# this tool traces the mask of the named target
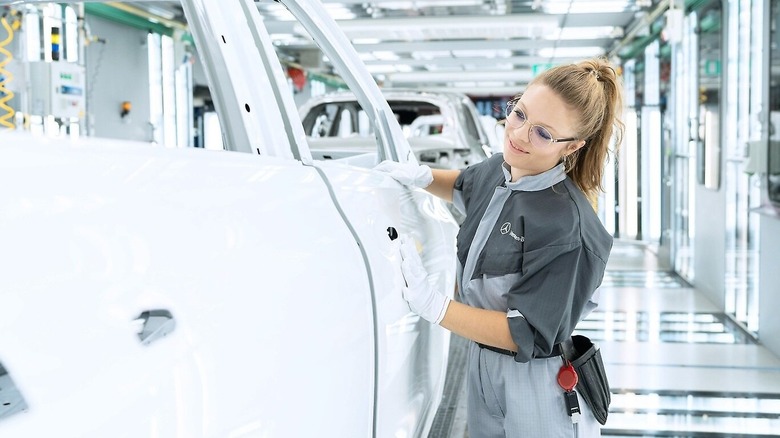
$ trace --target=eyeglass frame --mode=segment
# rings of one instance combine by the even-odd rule
[[[510,125],[509,118],[513,113],[519,113],[523,115],[524,120],[517,128],[523,127],[526,123],[529,124],[529,142],[530,140],[531,130],[535,127],[541,128],[551,135],[544,148],[554,143],[580,140],[577,138],[554,138],[549,129],[542,125],[534,124],[530,122],[522,108],[515,109],[519,100],[518,98],[507,102],[505,109],[505,123]]]

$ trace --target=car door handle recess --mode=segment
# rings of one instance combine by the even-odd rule
[[[142,344],[147,345],[164,337],[175,330],[175,320],[170,311],[163,309],[157,309],[143,312],[133,321],[140,326],[137,334]]]
[[[1,362],[0,365],[0,421],[14,414],[28,410],[28,405],[5,368]]]

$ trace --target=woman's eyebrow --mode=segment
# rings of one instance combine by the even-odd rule
[[[535,125],[543,126],[551,131],[552,134],[558,134],[556,129],[551,126],[550,125],[545,123],[530,122],[528,123],[532,123]],[[530,120],[530,116],[528,115],[528,111],[526,106],[525,105],[522,101],[518,101],[518,103],[521,108],[526,115],[526,121]]]

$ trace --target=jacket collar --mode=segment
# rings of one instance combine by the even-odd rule
[[[511,182],[511,173],[509,165],[504,161],[502,164],[502,170],[504,174],[506,187],[512,190],[523,191],[539,191],[544,190],[562,181],[566,178],[565,170],[565,166],[563,162],[548,170],[539,174],[526,176],[519,178],[516,182]]]

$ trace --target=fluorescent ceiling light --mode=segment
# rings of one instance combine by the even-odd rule
[[[293,21],[298,22],[295,18],[287,9],[281,8],[270,10],[265,11],[263,15],[264,15],[266,20],[270,18],[273,21]]]
[[[355,38],[350,41],[354,44],[378,44],[382,41],[381,40],[374,38]]]
[[[404,73],[389,74],[387,80],[393,83],[405,83],[410,84],[423,83],[450,83],[466,81],[483,82],[495,82],[512,83],[516,82],[527,81],[531,79],[531,72],[528,70],[511,70],[507,71],[485,70],[479,71],[443,71],[433,72],[415,71]]]
[[[371,65],[366,67],[371,74],[386,74],[402,72],[408,72],[412,71],[411,67],[407,65]]]
[[[289,43],[294,42],[301,41],[300,36],[289,33],[274,33],[269,35],[273,41],[279,43]]]
[[[473,57],[496,58],[503,58],[510,57],[513,53],[509,50],[454,50],[450,53],[456,58]]]
[[[350,9],[345,6],[341,5],[336,5],[326,4],[325,7],[331,17],[335,20],[350,20],[356,18],[356,16]]]
[[[567,47],[549,48],[539,49],[538,55],[545,58],[574,57],[590,57],[604,55],[606,50],[602,47],[590,46],[584,47]]]
[[[379,60],[397,60],[400,58],[399,57],[396,53],[387,51],[375,51],[373,52],[372,52],[375,58]]]
[[[447,7],[470,6],[477,6],[483,4],[483,0],[415,0],[411,1],[381,2],[377,4],[377,6],[384,9],[391,9],[395,10],[400,9],[416,9],[430,7]]]
[[[527,87],[527,83],[519,83],[508,86],[487,87],[481,84],[468,83],[463,87],[460,83],[456,86],[452,85],[443,86],[428,86],[424,87],[424,91],[437,92],[457,92],[473,96],[501,97],[506,98],[513,96]],[[385,84],[386,88],[392,89],[394,87]]]
[[[264,10],[262,14],[266,20],[271,19],[268,21],[293,21],[297,22],[297,19],[285,8],[280,5],[275,7],[277,5],[270,5],[268,9]],[[348,20],[355,19],[356,15],[346,6],[338,4],[325,4],[324,7],[332,18],[336,20]]]
[[[558,0],[543,0],[540,8],[545,12],[555,14],[578,13],[589,13],[598,12],[602,13],[621,12],[628,10],[629,6],[629,2],[625,0],[612,0],[590,1]]]
[[[379,25],[396,29],[403,28],[413,30],[422,26],[427,29],[444,30],[455,30],[467,28],[481,29],[487,26],[491,29],[496,28],[515,28],[519,26],[537,26],[558,27],[561,18],[553,16],[534,13],[530,14],[520,14],[505,16],[466,16],[431,16],[400,18],[362,19],[339,23],[344,29],[352,31],[361,30],[372,30],[377,31]]]
[[[477,83],[477,87],[479,88],[486,87],[500,87],[506,85],[504,82],[488,81],[481,81]],[[454,83],[453,82],[453,86],[459,86],[458,82]]]
[[[469,58],[439,57],[434,59],[428,58],[421,58],[417,59],[409,58],[403,58],[393,61],[381,61],[377,60],[372,57],[364,57],[363,55],[371,52],[358,52],[363,60],[368,63],[377,64],[406,64],[415,67],[424,67],[429,70],[449,68],[472,64],[479,66],[483,66],[488,63],[498,69],[504,69],[511,65],[530,66],[537,64],[545,64],[550,62],[550,57],[534,56],[516,56],[487,58],[484,56],[477,56]],[[575,56],[571,57],[556,57],[555,61],[560,63],[569,62],[574,62],[580,60],[581,56]]]
[[[613,38],[622,36],[622,29],[618,27],[608,26],[599,26],[597,27],[567,27],[561,30],[555,35],[544,37],[546,39],[579,40],[603,38]]]
[[[338,23],[340,28],[351,38],[375,38],[398,41],[413,40],[439,40],[481,38],[501,40],[515,38],[534,38],[553,32],[559,28],[559,17],[536,13],[529,14],[476,16],[463,17],[455,16],[430,16],[416,17],[344,20]]]
[[[514,64],[510,63],[499,63],[501,62],[494,64],[494,67],[498,70],[510,70],[515,68]]]
[[[425,51],[423,52],[412,52],[410,56],[414,59],[429,60],[440,58],[449,58],[453,55],[451,51]]]

